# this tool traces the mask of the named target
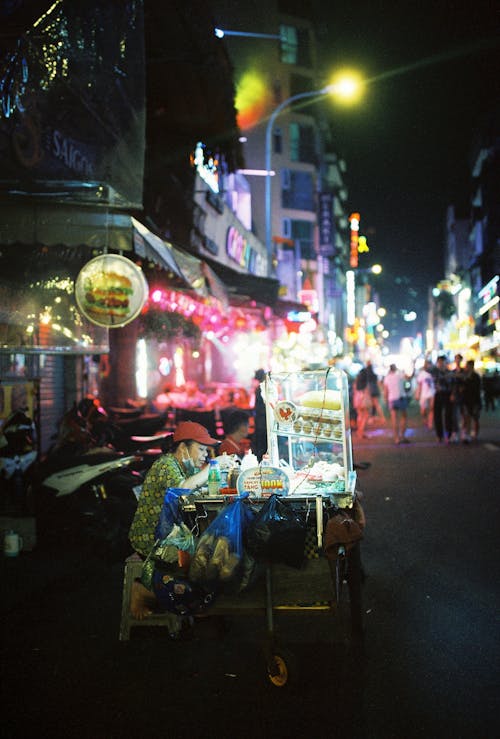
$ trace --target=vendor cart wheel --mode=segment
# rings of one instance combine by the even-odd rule
[[[282,688],[296,681],[298,671],[295,657],[292,653],[284,649],[274,650],[267,658],[267,671],[269,680],[274,687]]]

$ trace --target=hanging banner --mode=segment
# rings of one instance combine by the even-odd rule
[[[148,297],[148,284],[141,269],[134,262],[120,255],[110,254],[104,254],[93,259],[84,266],[78,275],[75,286],[75,297],[79,310],[88,320],[97,325],[111,328],[123,326],[135,319],[140,313]]]
[[[321,192],[318,196],[318,217],[319,239],[319,253],[321,256],[330,257],[335,255],[334,236],[333,201],[333,193],[327,192]]]

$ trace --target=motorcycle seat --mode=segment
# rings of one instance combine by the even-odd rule
[[[143,413],[140,408],[126,408],[110,407],[108,410],[115,419],[135,419],[140,417]]]
[[[136,443],[143,444],[148,444],[152,443],[157,442],[162,439],[165,439],[172,436],[173,432],[164,432],[150,436],[131,436],[131,440]]]

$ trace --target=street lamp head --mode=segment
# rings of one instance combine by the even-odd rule
[[[373,274],[378,275],[382,273],[382,266],[379,264],[374,264],[371,268],[371,270],[370,270]]]
[[[357,72],[350,70],[340,70],[333,78],[330,84],[325,87],[324,91],[339,101],[346,104],[352,104],[359,100],[363,93],[364,85],[361,75]]]
[[[271,227],[271,141],[274,122],[284,109],[294,103],[306,100],[313,101],[321,96],[331,94],[339,99],[352,102],[361,95],[363,88],[361,76],[354,72],[345,71],[334,78],[331,84],[319,90],[309,90],[297,93],[282,101],[273,111],[267,121],[265,135],[265,169],[266,173],[265,190],[265,237],[268,260],[268,267],[270,271],[272,261],[271,256],[272,250]]]

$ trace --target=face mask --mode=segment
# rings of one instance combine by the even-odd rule
[[[182,461],[187,477],[191,477],[196,472],[196,468],[191,457],[188,456],[187,458],[183,458]]]

